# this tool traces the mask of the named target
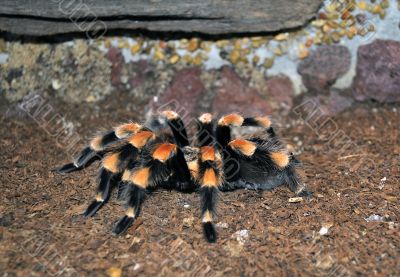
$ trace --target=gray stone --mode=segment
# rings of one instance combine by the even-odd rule
[[[329,87],[334,84],[336,80],[345,74],[349,70],[351,62],[351,54],[346,46],[335,45],[333,46],[320,46],[308,57],[299,63],[298,67],[298,71],[302,78],[303,83],[309,91],[319,93],[324,92],[329,93]]]
[[[361,46],[360,45],[357,55],[357,60],[356,75],[353,81],[353,94],[356,100],[362,101],[364,100],[373,99],[383,103],[400,102],[400,42],[388,40],[376,40],[370,44]]]

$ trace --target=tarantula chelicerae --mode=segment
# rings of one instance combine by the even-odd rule
[[[93,216],[109,198],[112,187],[118,184],[118,198],[126,201],[126,212],[113,228],[114,234],[121,234],[130,226],[139,215],[141,206],[147,192],[156,188],[163,188],[190,191],[198,190],[201,196],[203,231],[208,242],[216,242],[216,233],[213,222],[218,191],[234,190],[238,188],[261,189],[270,189],[286,183],[290,189],[300,195],[308,195],[307,190],[295,168],[300,164],[278,139],[268,117],[252,117],[244,118],[236,113],[223,116],[216,125],[210,114],[203,114],[198,119],[197,146],[190,146],[186,130],[181,118],[174,111],[165,111],[153,119],[148,127],[135,123],[124,124],[107,133],[95,137],[86,148],[82,150],[76,160],[59,168],[59,172],[66,173],[82,169],[97,159],[102,159],[102,164],[96,196],[84,213],[85,216]],[[231,129],[235,126],[252,126],[261,128],[259,134],[243,138],[231,139]]]

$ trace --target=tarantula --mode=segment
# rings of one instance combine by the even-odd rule
[[[58,168],[58,172],[67,173],[87,167],[94,161],[100,159],[102,164],[99,175],[99,182],[96,195],[84,213],[85,216],[92,216],[109,200],[111,189],[118,184],[118,198],[126,201],[126,213],[114,226],[113,233],[120,234],[127,230],[139,215],[146,193],[157,188],[176,189],[182,191],[199,191],[201,196],[201,204],[203,231],[208,242],[215,242],[217,237],[213,222],[218,191],[224,191],[243,188],[266,190],[285,184],[298,195],[308,195],[307,189],[296,172],[296,168],[300,163],[279,140],[268,117],[251,117],[245,118],[238,114],[231,114],[224,116],[216,123],[210,114],[203,114],[197,120],[197,146],[191,146],[182,119],[174,111],[163,111],[146,126],[135,123],[128,123],[116,127],[111,131],[96,136],[80,153],[74,162]],[[232,138],[231,127],[240,127],[243,126],[259,127],[260,132],[244,138]]]

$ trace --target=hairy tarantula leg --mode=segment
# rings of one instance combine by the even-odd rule
[[[237,114],[230,114],[222,117],[218,122],[218,124],[216,130],[216,137],[218,145],[221,149],[225,149],[227,145],[231,139],[231,132],[230,127],[232,126],[236,126],[238,127],[243,125],[244,119],[243,117]]]
[[[205,113],[199,117],[197,122],[198,126],[197,135],[197,140],[200,147],[210,145],[214,145],[215,141],[214,137],[213,122],[212,115],[209,113]]]
[[[64,165],[56,170],[60,173],[67,173],[79,170],[89,165],[92,161],[97,160],[102,158],[104,153],[102,152],[106,152],[106,147],[112,144],[121,139],[126,138],[136,133],[143,128],[141,125],[134,123],[126,123],[128,124],[123,124],[116,127],[113,130],[102,135],[98,135],[90,141],[89,146],[85,147],[78,155],[74,162]]]
[[[260,127],[266,129],[268,134],[271,136],[269,137],[275,137],[276,135],[272,127],[272,123],[269,117],[265,116],[259,117],[250,117],[244,118],[244,120],[242,126],[249,126]]]
[[[192,181],[190,172],[188,164],[187,164],[185,159],[184,154],[180,148],[177,148],[176,153],[176,154],[171,160],[171,166],[173,170],[174,174],[170,180],[170,182],[176,184],[176,189],[183,191],[188,191],[195,188],[193,181]]]
[[[139,150],[147,144],[149,140],[156,138],[153,132],[147,131],[141,131],[129,138],[128,143],[121,148],[119,152],[114,153],[106,155],[102,162],[102,168],[100,172],[100,181],[98,186],[97,193],[95,198],[84,213],[85,216],[92,216],[100,209],[104,202],[108,200],[112,183],[112,178],[117,179],[117,177],[128,165],[132,161],[136,159]]]
[[[220,147],[223,149],[225,148],[231,139],[230,127],[234,126],[236,127],[245,126],[249,126],[260,127],[266,129],[268,134],[272,137],[275,137],[276,135],[272,127],[272,123],[270,119],[266,116],[260,117],[250,117],[244,118],[237,114],[231,114],[221,117],[217,126],[216,133],[217,141]]]
[[[285,181],[289,186],[290,190],[296,194],[297,196],[304,197],[311,197],[313,193],[309,191],[306,184],[302,181],[302,179],[298,173],[296,171],[295,167],[301,163],[295,158],[295,156],[291,153],[290,152],[289,159],[289,165],[286,171],[287,173],[285,176]]]
[[[85,216],[93,216],[101,207],[108,198],[109,197],[110,185],[110,181],[112,176],[111,172],[103,168],[100,173],[100,180],[97,191],[98,191],[95,198],[91,203],[83,214]]]
[[[212,243],[216,242],[217,236],[215,228],[213,224],[213,217],[215,214],[215,209],[219,188],[223,182],[223,172],[221,168],[222,161],[214,147],[210,146],[205,146],[201,148],[200,167],[199,182],[201,187],[200,188],[202,208],[202,213],[203,231],[206,238],[208,242]]]
[[[184,147],[189,145],[189,142],[185,126],[182,119],[179,116],[176,112],[172,111],[163,111],[161,114],[167,118],[168,124],[173,133],[176,143],[179,147]]]
[[[145,195],[145,191],[149,185],[156,185],[165,180],[169,175],[170,162],[174,160],[179,152],[177,145],[169,143],[162,143],[155,146],[151,151],[149,156],[144,158],[142,162],[143,164],[137,168],[133,168],[132,170],[125,170],[121,181],[126,182],[124,195],[127,200],[127,206],[126,215],[121,218],[115,226],[113,230],[114,234],[121,234],[131,225],[140,213],[140,207]]]
[[[145,197],[146,189],[149,184],[151,172],[149,167],[142,167],[131,171],[127,170],[124,173],[122,177],[122,181],[127,183],[124,194],[125,194],[127,207],[125,214],[116,224],[113,229],[113,233],[117,235],[121,234],[127,230],[133,223],[135,219],[139,216],[141,207]]]

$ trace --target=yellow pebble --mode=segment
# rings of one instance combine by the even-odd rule
[[[192,63],[193,59],[192,56],[191,56],[187,54],[185,55],[184,55],[182,59],[183,59],[183,61],[189,64]]]
[[[298,56],[300,59],[303,59],[307,57],[308,55],[309,57],[309,50],[307,49],[302,49],[304,50],[300,50]]]
[[[347,38],[351,40],[355,35],[353,32],[349,31],[346,32]]]
[[[179,61],[180,57],[176,54],[174,54],[174,55],[170,57],[169,61],[171,64],[175,64]]]
[[[179,42],[179,48],[182,49],[186,49],[188,47],[189,41],[186,39],[181,39]]]
[[[163,60],[165,59],[165,55],[164,54],[160,49],[156,49],[154,53],[154,56],[156,60]]]
[[[193,52],[197,50],[199,46],[199,40],[196,38],[192,38],[189,42],[187,50],[191,52]]]
[[[229,61],[230,59],[231,63],[236,64],[238,61],[240,57],[240,52],[237,50],[233,50],[229,55]]]
[[[121,40],[118,45],[118,48],[122,49],[129,48],[129,43],[127,41],[123,40]]]
[[[340,36],[338,32],[333,32],[331,35],[331,39],[332,37],[333,42],[337,43],[339,42],[341,37]]]
[[[311,24],[312,26],[317,27],[321,27],[325,25],[326,24],[326,20],[320,19],[316,20],[314,20]]]
[[[222,48],[227,46],[228,44],[229,46],[229,41],[227,40],[219,40],[216,42],[216,46],[219,48]]]
[[[234,41],[234,47],[236,50],[240,50],[242,45],[241,42],[242,41],[238,39]]]
[[[257,55],[254,55],[252,59],[252,62],[255,67],[259,62],[260,60],[260,57]]]
[[[133,54],[137,54],[141,49],[141,45],[138,43],[134,44],[136,45],[131,46],[131,53]]]
[[[358,8],[362,10],[366,10],[367,8],[367,3],[364,1],[360,1],[357,6],[358,6]]]
[[[274,63],[274,59],[272,58],[265,58],[264,63],[264,67],[268,69],[272,67]]]
[[[195,65],[201,65],[202,63],[202,56],[199,54],[198,54],[194,57],[193,62]]]
[[[111,40],[108,38],[104,41],[104,45],[108,50],[112,45]]]
[[[376,14],[380,14],[382,11],[382,9],[380,5],[375,5],[372,9],[372,13]]]
[[[200,43],[200,47],[206,52],[210,52],[211,50],[211,43],[207,41],[203,41]]]
[[[387,9],[388,8],[390,4],[388,0],[382,0],[382,2],[380,4],[383,9]]]
[[[110,267],[107,271],[109,277],[121,277],[122,275],[122,269],[120,268],[114,267]]]
[[[282,41],[287,39],[288,37],[288,33],[281,33],[277,35],[274,37],[274,40],[278,41]]]
[[[274,54],[278,56],[282,56],[284,53],[284,52],[281,46],[279,46],[274,49]]]
[[[325,24],[322,28],[322,31],[325,33],[327,33],[331,31],[331,27],[330,26],[326,24],[326,26]]]

